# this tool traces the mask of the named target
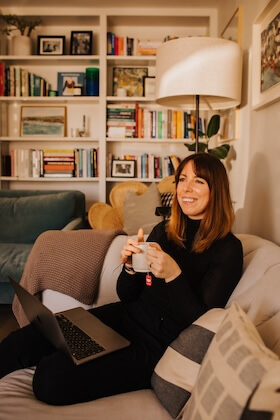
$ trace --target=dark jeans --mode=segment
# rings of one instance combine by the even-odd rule
[[[95,315],[131,341],[131,345],[126,348],[104,356],[76,367],[70,359],[52,346],[33,326],[29,325],[12,333],[0,343],[0,378],[12,371],[26,367],[36,366],[33,382],[33,390],[36,397],[40,400],[53,405],[64,405],[88,401],[107,396],[150,387],[150,381],[153,370],[157,362],[165,350],[165,346],[160,344],[143,330],[134,322],[119,302],[90,310]]]

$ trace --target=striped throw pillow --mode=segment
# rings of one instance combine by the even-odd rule
[[[228,310],[215,308],[203,315],[190,326],[181,333],[176,340],[171,343],[156,366],[151,380],[152,386],[158,398],[173,418],[177,417],[190,397],[204,356],[214,336],[226,314]]]

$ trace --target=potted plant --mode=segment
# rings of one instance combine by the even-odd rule
[[[211,117],[211,118],[207,126],[206,134],[199,130],[199,137],[205,136],[205,142],[199,142],[199,151],[202,152],[204,151],[215,156],[219,159],[223,159],[227,157],[230,148],[230,144],[224,144],[220,146],[213,148],[209,148],[209,143],[212,137],[218,133],[220,126],[220,117],[217,113]],[[195,143],[191,144],[184,144],[190,151],[195,151]],[[193,128],[188,131],[194,131]]]
[[[0,20],[6,24],[6,27],[0,29],[2,33],[8,36],[14,31],[18,31],[16,35],[12,37],[12,51],[14,55],[31,55],[31,40],[30,36],[32,32],[36,27],[42,23],[42,18],[30,18],[23,16],[19,16],[10,14],[4,15],[1,11],[0,16]]]

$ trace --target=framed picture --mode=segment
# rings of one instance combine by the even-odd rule
[[[113,160],[112,163],[112,177],[132,178],[134,178],[135,174],[135,160]]]
[[[79,96],[83,95],[84,91],[84,84],[85,76],[83,72],[58,72],[58,82],[57,84],[58,96]]]
[[[88,55],[92,54],[92,42],[93,36],[92,31],[73,31],[71,32],[70,53],[72,55]]]
[[[38,55],[63,55],[65,51],[65,36],[53,36],[49,35],[43,36],[39,35],[41,36],[38,36],[38,40],[37,51]]]
[[[127,92],[127,96],[132,97],[143,97],[143,78],[148,76],[148,68],[142,67],[113,67],[113,95],[117,97],[117,91],[121,88],[125,88]]]
[[[253,85],[252,90],[252,101],[253,109],[260,109],[279,100],[280,98],[280,53],[279,42],[278,40],[280,36],[280,0],[271,0],[267,6],[261,14],[256,20],[253,25],[253,44],[252,50],[253,54],[252,67],[253,71],[252,80]]]
[[[143,96],[149,98],[154,98],[155,94],[155,77],[149,76],[145,76],[143,79]]]
[[[25,105],[21,107],[20,130],[21,136],[26,136],[30,137],[34,136],[39,137],[64,137],[66,134],[66,106],[25,106]]]

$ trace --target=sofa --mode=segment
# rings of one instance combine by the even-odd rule
[[[7,276],[10,276],[19,282],[21,278],[27,258],[37,237],[44,231],[52,229],[76,229],[85,227],[85,196],[81,191],[59,190],[0,190],[0,304],[8,304],[12,303],[14,293]]]
[[[279,298],[280,282],[280,248],[275,244],[257,236],[246,234],[238,234],[243,246],[244,258],[244,265],[242,277],[224,309],[214,309],[208,312],[183,332],[167,350],[158,364],[152,377],[153,388],[109,397],[95,401],[69,406],[49,406],[35,399],[32,392],[32,379],[34,368],[19,370],[8,375],[0,380],[0,420],[12,420],[23,417],[29,420],[88,419],[103,420],[109,418],[120,420],[169,420],[176,417],[185,419],[206,418],[234,420],[242,417],[242,420],[257,418],[264,419],[280,419],[280,397],[279,393],[280,379],[279,361],[280,351],[280,302]],[[56,291],[48,289],[43,291],[42,300],[54,313],[77,306],[87,307],[116,301],[115,283],[121,268],[119,261],[120,251],[127,238],[126,234],[117,234],[113,239],[107,251],[101,271],[99,292],[96,301],[90,305],[82,304],[73,298]],[[224,407],[220,406],[217,397],[218,391],[229,394],[223,399]],[[204,393],[206,385],[209,385],[210,397]],[[195,353],[196,361],[188,356],[188,352]],[[227,352],[235,352],[231,357],[227,357]],[[209,382],[213,375],[220,375]],[[198,416],[197,410],[202,410]]]

